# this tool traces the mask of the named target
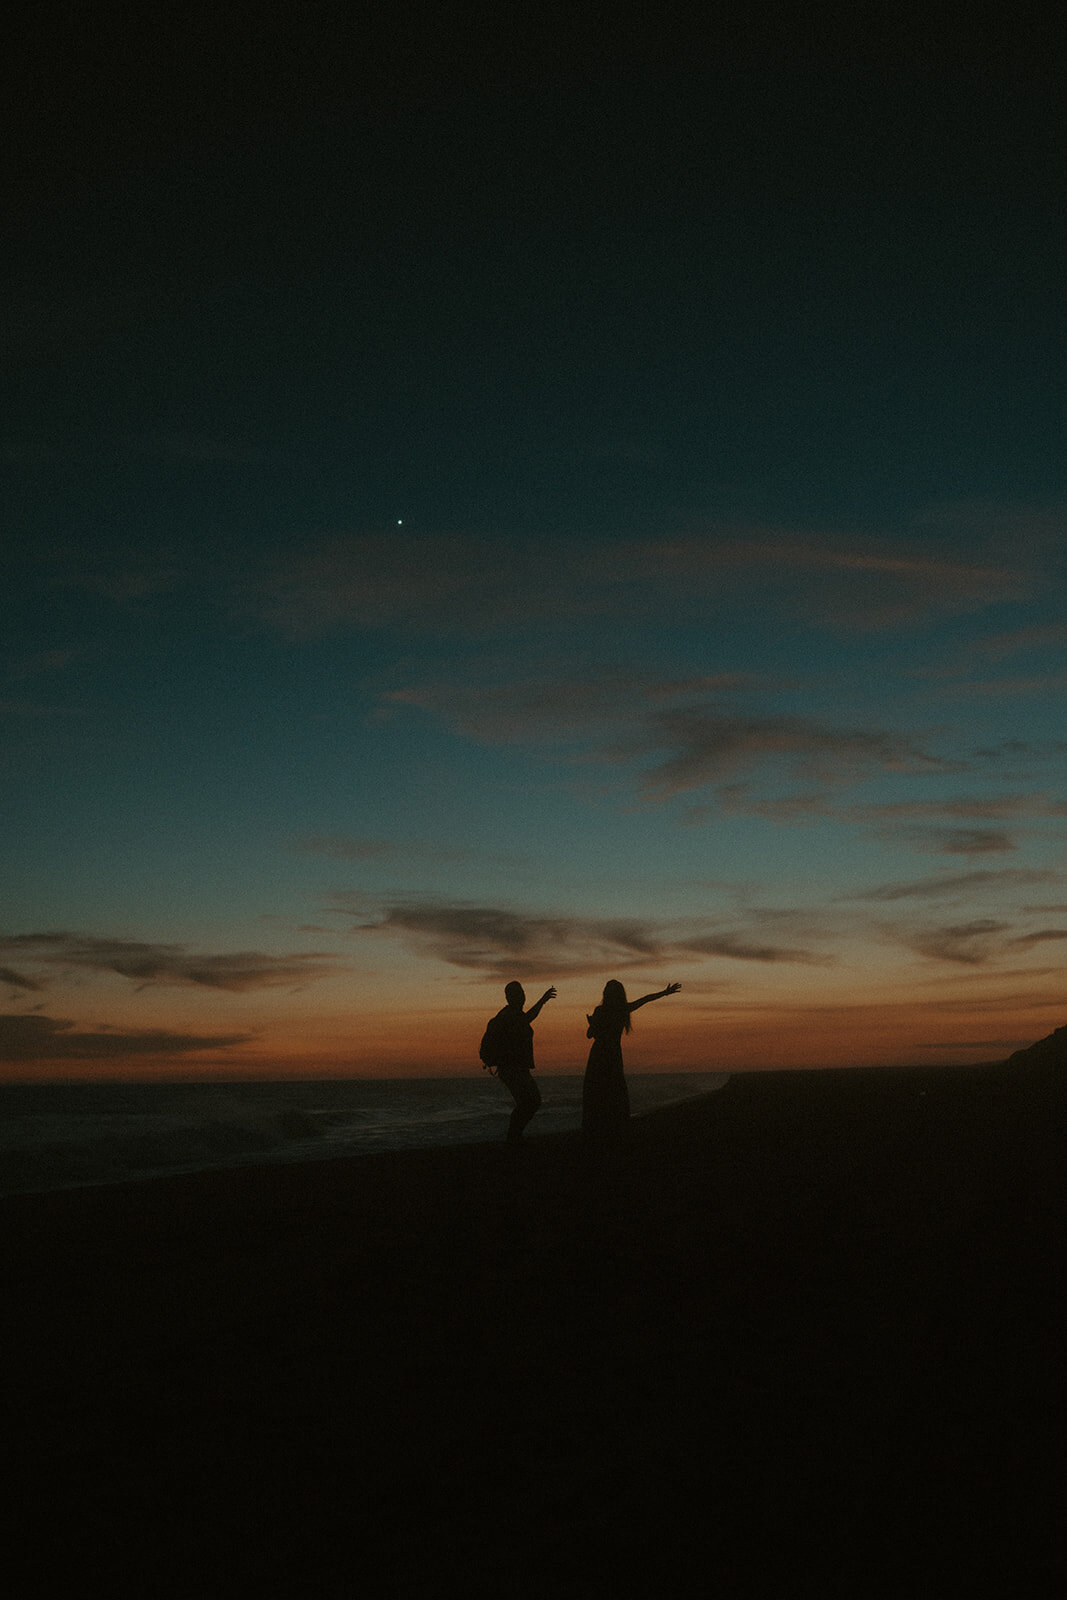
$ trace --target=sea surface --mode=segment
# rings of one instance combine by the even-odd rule
[[[512,1103],[505,1089],[487,1074],[480,1077],[279,1082],[71,1083],[0,1085],[0,1195],[123,1182],[168,1174],[248,1164],[304,1162],[370,1151],[484,1142],[503,1138]],[[728,1079],[724,1073],[628,1074],[633,1114],[719,1089]],[[579,1127],[582,1077],[538,1075],[545,1103],[527,1132],[527,1138]]]

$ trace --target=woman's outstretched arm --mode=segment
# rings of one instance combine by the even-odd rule
[[[628,1010],[632,1012],[647,1003],[675,993],[680,989],[681,985],[676,983],[666,985],[663,990],[646,995],[628,1004]]]

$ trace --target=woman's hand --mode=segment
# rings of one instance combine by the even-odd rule
[[[664,992],[665,996],[673,994],[679,991],[681,987],[680,983],[675,983],[671,984],[668,984]]]

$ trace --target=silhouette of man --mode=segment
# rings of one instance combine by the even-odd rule
[[[551,986],[529,1010],[524,1010],[526,995],[521,983],[512,980],[505,987],[506,1006],[492,1019],[490,1027],[493,1031],[497,1062],[497,1075],[509,1090],[516,1103],[508,1124],[507,1141],[509,1145],[519,1145],[525,1128],[542,1104],[542,1096],[531,1075],[534,1067],[532,1024],[546,1002],[556,997],[556,988]]]

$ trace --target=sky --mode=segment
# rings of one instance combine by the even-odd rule
[[[180,18],[89,6],[26,10],[3,70],[5,177],[0,425],[0,1076],[16,1079],[416,1075],[478,1071],[477,1042],[509,979],[560,992],[536,1023],[538,1063],[551,1073],[582,1070],[586,1015],[613,976],[635,997],[676,980],[682,992],[636,1018],[626,1057],[634,1071],[962,1062],[1000,1058],[1067,1021],[1067,679],[1063,113],[1050,8],[1022,4],[989,21],[898,5],[781,16],[755,8],[412,8],[370,24],[359,7],[181,8]]]

